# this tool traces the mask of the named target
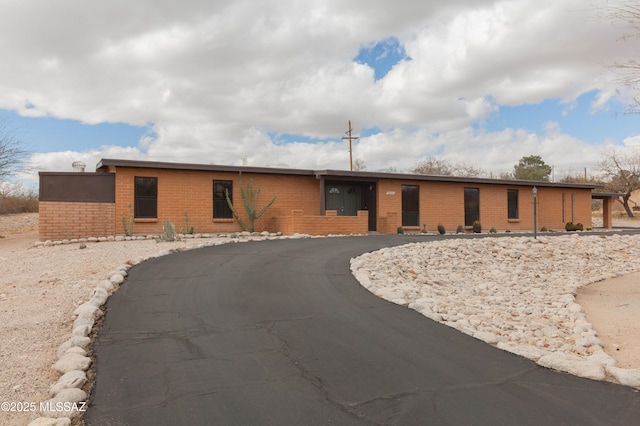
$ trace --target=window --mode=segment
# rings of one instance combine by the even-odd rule
[[[419,226],[419,186],[415,185],[402,185],[402,226]]]
[[[508,219],[519,219],[518,204],[518,190],[507,190],[508,206]]]
[[[233,203],[233,192],[232,188],[233,182],[225,180],[213,180],[213,218],[223,219],[224,218],[232,218],[233,216],[232,212],[227,202],[226,197],[227,191],[230,199]]]
[[[156,177],[134,177],[134,218],[157,218],[157,197],[158,181]]]
[[[480,220],[479,213],[479,188],[464,188],[464,204],[465,222],[465,226],[473,226],[473,223]]]

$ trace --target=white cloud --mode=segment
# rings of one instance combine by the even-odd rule
[[[556,131],[539,135],[512,129],[491,133],[475,132],[471,126],[483,121],[501,105],[518,105],[556,98],[570,104],[585,92],[600,91],[591,109],[602,110],[619,97],[614,76],[602,65],[623,56],[625,46],[617,41],[619,29],[597,18],[582,0],[536,0],[427,2],[415,0],[398,4],[380,0],[308,1],[189,1],[159,4],[152,0],[93,2],[39,0],[0,3],[0,53],[5,60],[0,65],[0,108],[14,109],[25,115],[70,118],[88,123],[123,122],[138,125],[154,124],[155,138],[145,137],[137,147],[91,149],[86,152],[35,154],[30,161],[47,170],[80,159],[92,164],[101,156],[239,164],[245,156],[251,165],[286,164],[292,167],[345,168],[348,158],[343,142],[274,144],[268,133],[300,134],[308,137],[339,138],[349,118],[361,129],[378,126],[383,133],[358,140],[356,157],[364,159],[369,169],[409,169],[421,157],[437,153],[498,171],[508,170],[522,156],[538,152],[550,163],[593,162],[600,149]],[[375,82],[372,68],[352,61],[361,47],[392,36],[401,41],[411,60],[398,63],[383,79]]]

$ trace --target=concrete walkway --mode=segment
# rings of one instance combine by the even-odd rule
[[[430,320],[413,311],[377,298],[361,287],[349,272],[349,258],[386,246],[426,240],[430,237],[371,236],[365,237],[311,239],[232,244],[184,252],[145,262],[131,269],[128,281],[109,299],[105,321],[95,345],[97,377],[86,419],[88,425],[313,425],[318,424],[479,425],[635,425],[640,417],[640,393],[611,383],[593,381],[551,371]]]

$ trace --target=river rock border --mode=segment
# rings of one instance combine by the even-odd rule
[[[92,365],[92,360],[89,354],[91,335],[97,322],[104,314],[102,307],[110,296],[124,283],[131,267],[150,259],[167,255],[181,251],[207,247],[229,243],[283,239],[313,238],[313,236],[302,234],[295,234],[291,236],[284,236],[280,233],[258,232],[251,233],[247,231],[229,234],[177,234],[175,241],[196,239],[209,240],[188,248],[177,248],[161,251],[151,256],[137,258],[117,267],[107,275],[106,279],[97,283],[90,299],[76,308],[73,314],[74,320],[71,330],[71,336],[58,347],[57,352],[58,359],[51,367],[61,375],[57,382],[50,387],[51,398],[43,403],[54,410],[38,412],[41,416],[30,422],[28,426],[66,426],[71,424],[71,419],[81,416],[87,406],[89,395],[83,388],[88,381],[87,373]],[[95,243],[146,240],[155,240],[162,243],[162,236],[156,235],[133,237],[116,236],[37,242],[33,246],[42,249],[59,245],[80,244],[81,249],[86,243]]]
[[[410,303],[405,297],[406,282],[429,284],[430,279],[421,274],[422,269],[414,264],[399,266],[403,262],[397,259],[391,260],[397,250],[405,257],[408,250],[419,245],[434,247],[446,243],[463,249],[466,256],[470,256],[469,245],[484,241],[517,241],[509,257],[522,259],[527,245],[540,243],[547,244],[551,238],[555,239],[563,237],[550,237],[533,240],[529,237],[519,237],[515,236],[507,238],[459,239],[415,243],[383,249],[351,259],[351,269],[354,276],[363,286],[382,298],[418,311],[430,318],[460,330],[499,348],[533,360],[542,366],[602,381],[608,374],[622,384],[640,389],[640,369],[624,369],[615,367],[615,360],[605,353],[591,326],[584,318],[584,313],[571,294],[565,295],[558,302],[570,311],[583,316],[578,326],[585,330],[586,336],[581,345],[587,357],[528,344],[519,344],[501,339],[494,332],[473,330],[459,326],[469,322],[449,321],[449,315],[437,313],[425,306],[425,300],[414,299]],[[88,352],[91,341],[90,336],[96,323],[104,314],[101,308],[107,300],[125,281],[131,267],[147,260],[186,250],[208,247],[228,243],[282,239],[341,237],[346,235],[313,236],[304,234],[288,236],[266,232],[258,233],[241,232],[229,234],[181,234],[176,237],[177,241],[191,239],[210,239],[197,246],[162,251],[153,255],[132,260],[115,268],[105,279],[97,283],[90,299],[76,308],[70,337],[57,348],[58,360],[51,367],[61,374],[57,382],[50,387],[51,398],[45,402],[52,408],[58,404],[72,409],[40,412],[41,416],[30,422],[28,426],[66,426],[71,424],[71,419],[81,416],[88,401],[89,394],[81,388],[88,382],[87,372],[93,363]],[[132,237],[116,236],[37,242],[33,246],[41,248],[70,244],[94,243],[143,240],[162,241],[162,236],[155,235]],[[381,268],[390,271],[384,284],[380,284]],[[440,272],[448,273],[453,266],[453,256]],[[592,282],[615,276],[610,274],[589,281]],[[490,286],[481,284],[477,288],[487,290]],[[579,238],[575,234],[567,238]],[[640,245],[636,256],[640,256]],[[436,286],[442,283],[430,282]],[[611,238],[621,238],[616,234]]]

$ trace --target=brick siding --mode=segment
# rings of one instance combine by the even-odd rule
[[[111,203],[53,202],[39,202],[39,237],[40,241],[72,239],[91,237],[104,237],[116,235],[115,228],[115,205]]]
[[[153,219],[135,219],[133,230],[135,235],[162,234],[163,222],[172,221],[178,233],[185,232],[185,212],[189,213],[189,225],[197,233],[225,233],[242,231],[236,219],[213,219],[213,180],[233,180],[233,200],[241,217],[247,222],[240,192],[239,176],[237,172],[118,167],[115,176],[115,203],[40,202],[40,239],[66,239],[95,236],[123,235],[122,218],[129,219],[129,207],[134,205],[134,177],[154,177],[158,179],[158,217]],[[494,227],[500,231],[533,230],[533,195],[531,186],[506,185],[500,184],[379,179],[376,186],[376,226],[379,233],[395,234],[402,223],[402,185],[419,185],[419,226],[404,228],[408,231],[418,231],[425,227],[427,231],[435,232],[438,224],[443,224],[448,232],[455,231],[458,225],[464,225],[464,187],[478,188],[480,199],[480,221],[485,232]],[[242,172],[243,186],[252,180],[254,189],[259,189],[258,209],[262,207],[277,195],[276,201],[255,224],[255,231],[281,232],[285,234],[304,233],[317,235],[341,233],[367,233],[368,212],[360,211],[357,216],[339,216],[329,210],[323,217],[320,211],[320,182],[315,176],[301,175],[282,175]],[[591,227],[591,190],[579,188],[538,187],[537,228],[563,229],[566,222],[582,223],[586,227]],[[518,220],[508,220],[507,192],[510,188],[518,190]]]

